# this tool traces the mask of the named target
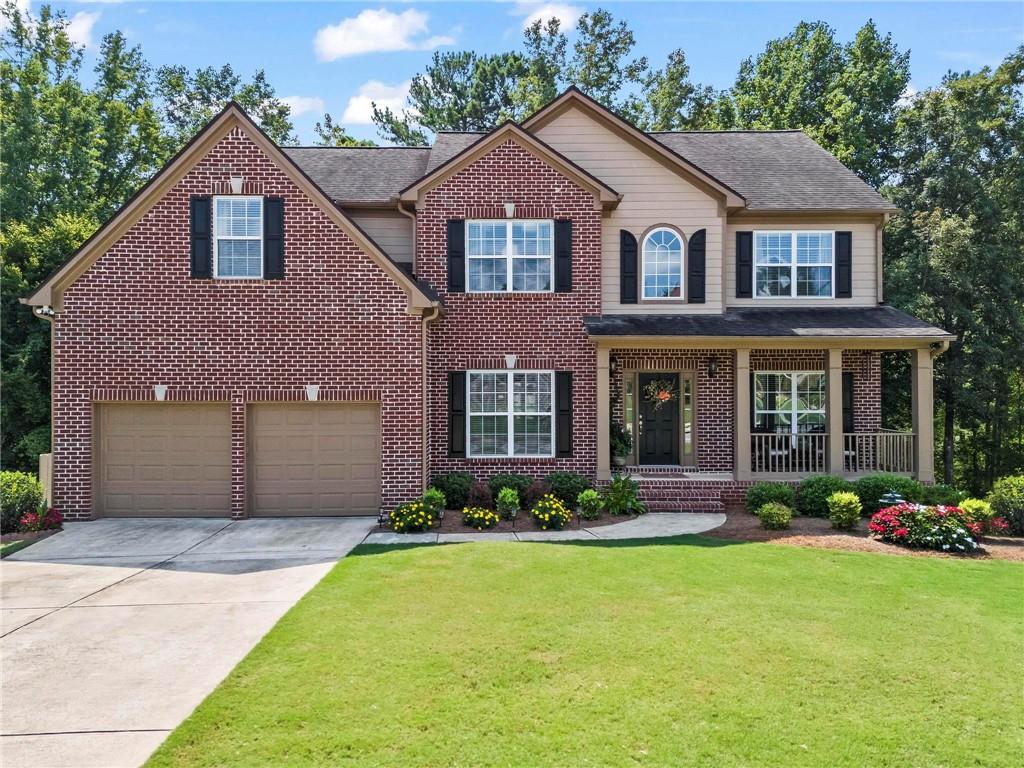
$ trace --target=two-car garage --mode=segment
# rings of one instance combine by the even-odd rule
[[[232,467],[231,406],[225,402],[120,402],[95,405],[94,494],[95,515],[102,517],[228,517],[231,513]],[[253,516],[317,516],[376,515],[380,507],[381,459],[379,406],[371,402],[269,402],[249,404],[246,415],[245,468],[247,512]]]

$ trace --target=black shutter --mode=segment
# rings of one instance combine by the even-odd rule
[[[835,232],[836,262],[836,275],[835,298],[852,298],[852,232]]]
[[[753,298],[753,232],[748,231],[736,232],[736,298]]]
[[[467,430],[466,417],[466,375],[464,371],[449,372],[448,385],[448,430],[449,456],[456,457],[466,457],[466,434]]]
[[[448,278],[448,291],[454,293],[465,292],[465,221],[461,219],[452,219],[447,222],[447,256]]]
[[[705,267],[706,229],[701,229],[693,234],[690,239],[688,257],[687,294],[687,302],[692,303],[705,303]]]
[[[573,439],[572,434],[573,420],[572,397],[572,372],[558,371],[556,375],[555,399],[556,403],[556,424],[555,433],[557,457],[571,457],[573,449]]]
[[[572,220],[556,220],[554,224],[555,292],[572,292]]]
[[[279,197],[266,197],[264,201],[264,236],[263,279],[284,279],[284,199]]]
[[[854,426],[854,378],[852,372],[842,372],[842,428],[844,433],[852,433],[855,431]]]
[[[638,277],[637,240],[630,231],[622,229],[620,233],[620,304],[636,304],[638,300]]]
[[[190,200],[190,238],[191,242],[190,257],[190,275],[194,278],[212,278],[212,253],[211,236],[212,216],[210,196],[192,196]]]

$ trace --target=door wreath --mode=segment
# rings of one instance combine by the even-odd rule
[[[678,399],[678,387],[677,383],[670,380],[660,379],[650,381],[645,387],[644,392],[645,399],[652,405],[654,410],[658,410],[662,406]]]

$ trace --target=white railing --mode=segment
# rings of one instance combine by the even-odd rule
[[[753,433],[751,437],[751,471],[756,474],[794,474],[801,475],[825,472],[828,441],[828,433]]]
[[[877,472],[912,474],[914,470],[914,433],[885,430],[879,432],[867,433],[844,433],[844,474],[859,474]]]

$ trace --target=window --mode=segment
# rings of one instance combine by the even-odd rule
[[[816,432],[825,432],[826,374],[819,372],[778,372],[762,373],[754,374],[754,431],[779,433]]]
[[[833,268],[834,232],[764,232],[755,232],[754,242],[755,298],[794,297],[833,298]]]
[[[524,220],[482,220],[467,222],[467,254],[468,288],[470,292],[547,292],[552,290],[553,238],[553,222]]]
[[[214,243],[215,275],[219,278],[261,278],[263,268],[263,206],[261,197],[214,197]]]
[[[682,271],[683,247],[681,238],[673,230],[661,228],[651,232],[644,238],[642,252],[643,278],[643,298],[652,300],[677,299],[682,298]]]
[[[469,457],[543,456],[553,456],[554,372],[480,372],[468,372]]]

